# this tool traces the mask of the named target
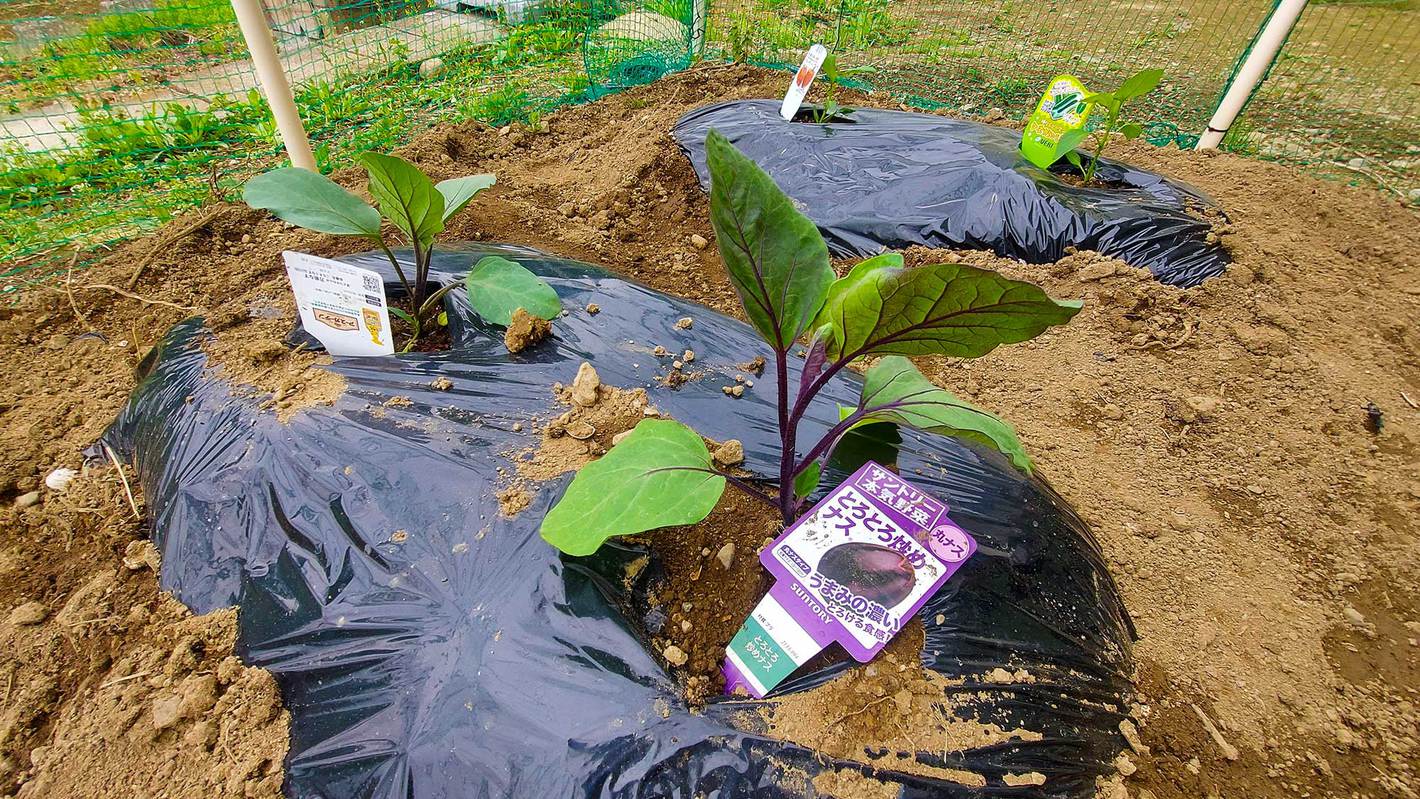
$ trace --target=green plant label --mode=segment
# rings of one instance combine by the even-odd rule
[[[378,273],[348,264],[299,252],[285,251],[283,255],[288,275],[305,330],[318,338],[332,356],[376,356],[394,354],[393,341],[383,280]]]
[[[1041,168],[1048,168],[1072,149],[1078,141],[1070,133],[1084,130],[1094,104],[1084,102],[1089,93],[1079,79],[1069,75],[1061,75],[1054,77],[1027,121],[1020,147],[1022,154],[1032,163]]]

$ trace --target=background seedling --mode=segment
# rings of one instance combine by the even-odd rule
[[[389,259],[410,301],[410,312],[391,307],[390,311],[406,321],[413,331],[403,350],[411,350],[438,311],[443,296],[463,285],[474,310],[486,320],[507,327],[517,307],[549,320],[562,310],[556,294],[546,283],[525,268],[507,259],[492,256],[479,260],[466,277],[430,291],[429,274],[434,239],[451,216],[466,206],[478,193],[496,183],[494,175],[482,174],[441,181],[437,185],[414,165],[398,157],[369,152],[360,158],[369,176],[369,189],[378,210],[323,175],[299,168],[280,168],[255,177],[245,185],[244,200],[252,207],[267,210],[287,222],[322,233],[360,236],[375,242]],[[412,282],[386,241],[382,228],[382,216],[400,232],[413,252],[415,267]]]
[[[836,54],[830,53],[825,59],[821,68],[824,77],[825,99],[822,108],[815,110],[813,115],[815,123],[824,123],[832,121],[838,116],[851,113],[854,109],[841,106],[835,100],[836,86],[841,78],[856,75],[872,73],[876,71],[873,67],[864,65],[842,68],[837,65]]]
[[[601,459],[582,469],[542,523],[542,537],[566,553],[584,556],[596,550],[608,537],[703,521],[729,483],[776,508],[785,524],[793,522],[816,487],[826,460],[851,429],[871,423],[890,423],[968,439],[1001,451],[1019,468],[1028,470],[1031,463],[1010,425],[934,385],[913,366],[908,356],[981,357],[999,345],[1029,340],[1050,326],[1066,323],[1080,309],[1080,303],[1055,301],[1033,285],[959,263],[906,268],[900,254],[888,253],[860,262],[842,279],[834,275],[825,243],[815,226],[757,165],[740,153],[725,137],[712,129],[707,140],[707,158],[712,179],[710,208],[722,260],[740,298],[748,321],[774,351],[780,458],[776,497],[714,466],[700,436],[679,421],[645,420]],[[839,422],[801,456],[797,446],[798,428],[814,398],[843,368],[871,357],[857,406],[843,410]],[[790,392],[789,353],[806,333],[809,341],[796,388]]]
[[[1095,93],[1084,98],[1084,102],[1101,105],[1108,111],[1104,127],[1092,132],[1083,129],[1070,131],[1061,137],[1061,148],[1066,150],[1066,159],[1083,173],[1086,184],[1093,180],[1101,158],[1111,137],[1116,133],[1120,133],[1127,139],[1137,139],[1143,132],[1143,124],[1121,120],[1122,107],[1129,101],[1153,91],[1158,85],[1163,75],[1163,69],[1145,69],[1128,78],[1116,89],[1110,92]],[[1076,147],[1092,134],[1095,138],[1094,154],[1082,156]]]

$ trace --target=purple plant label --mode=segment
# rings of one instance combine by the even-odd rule
[[[882,466],[868,462],[780,535],[760,556],[762,564],[776,577],[776,583],[727,648],[727,692],[741,685],[757,696],[762,696],[808,658],[835,640],[860,662],[870,661],[976,550],[975,540],[947,517],[948,506]]]

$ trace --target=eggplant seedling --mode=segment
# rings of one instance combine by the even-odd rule
[[[1122,134],[1126,139],[1135,139],[1142,135],[1143,127],[1141,123],[1123,121],[1120,116],[1123,106],[1129,101],[1153,91],[1162,79],[1163,69],[1152,68],[1140,71],[1126,80],[1114,91],[1094,93],[1083,98],[1081,102],[1087,104],[1099,104],[1107,110],[1105,126],[1092,132],[1085,129],[1072,130],[1060,137],[1060,148],[1065,151],[1065,158],[1083,173],[1085,184],[1093,180],[1106,147],[1114,133]],[[1095,137],[1093,154],[1082,155],[1078,148],[1091,134]]]
[[[813,121],[820,124],[834,121],[837,117],[851,113],[854,109],[839,105],[835,98],[836,87],[841,78],[854,75],[869,74],[877,71],[873,67],[864,65],[842,68],[837,65],[836,54],[830,53],[825,58],[820,70],[824,74],[825,98],[822,108],[813,110]]]
[[[360,236],[376,243],[388,258],[411,304],[408,312],[391,306],[390,311],[405,321],[412,332],[402,351],[410,351],[438,315],[441,300],[450,292],[463,286],[474,311],[487,321],[507,327],[517,307],[549,321],[562,311],[560,301],[551,287],[520,264],[495,256],[483,257],[464,278],[433,289],[429,277],[435,236],[444,229],[446,221],[496,181],[493,174],[481,174],[434,182],[414,165],[396,156],[368,152],[360,157],[369,177],[369,190],[378,208],[373,207],[322,174],[299,168],[281,168],[258,175],[246,184],[243,198],[249,206],[267,211],[292,224],[321,233]],[[414,266],[412,280],[394,254],[382,231],[382,218],[389,221],[413,251]]]
[[[1025,341],[1075,316],[1081,304],[1051,299],[1039,287],[986,270],[953,263],[906,268],[900,254],[888,253],[862,261],[841,279],[834,275],[825,243],[813,222],[799,212],[768,175],[713,129],[706,140],[711,179],[710,213],[722,259],[750,323],[773,350],[780,445],[776,495],[716,467],[701,437],[684,423],[646,419],[602,457],[582,468],[541,524],[542,537],[572,556],[591,554],[609,537],[700,522],[713,510],[728,483],[775,507],[786,526],[801,513],[828,457],[853,427],[884,421],[967,439],[1002,451],[1018,469],[1030,470],[1030,461],[1009,424],[932,384],[907,358],[913,356],[981,357],[1000,345]],[[870,357],[857,406],[842,411],[841,420],[802,453],[797,432],[813,399],[841,370]],[[808,343],[795,387],[790,388],[789,355],[807,333]]]

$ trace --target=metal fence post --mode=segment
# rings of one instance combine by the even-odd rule
[[[254,68],[274,117],[286,151],[293,166],[318,172],[308,137],[296,106],[289,81],[276,49],[260,0],[231,0],[240,29],[247,44]]]
[[[1266,74],[1276,56],[1288,38],[1302,12],[1306,8],[1308,0],[1281,0],[1263,27],[1246,58],[1233,77],[1196,146],[1197,150],[1216,149]]]

